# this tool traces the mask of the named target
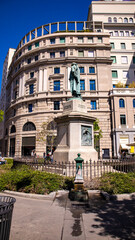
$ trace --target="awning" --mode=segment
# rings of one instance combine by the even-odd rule
[[[129,145],[127,144],[121,143],[121,148],[124,149],[130,149],[130,147],[126,145]]]
[[[125,145],[129,146],[135,146],[135,142],[131,143]]]

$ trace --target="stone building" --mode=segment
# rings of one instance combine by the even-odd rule
[[[5,115],[5,154],[18,156],[23,155],[30,155],[32,150],[36,149],[37,155],[42,156],[44,151],[46,151],[46,143],[37,142],[37,133],[41,130],[41,126],[49,117],[53,117],[63,112],[63,103],[68,100],[71,96],[69,84],[69,76],[71,63],[76,62],[80,68],[81,76],[81,91],[82,97],[86,104],[90,115],[99,119],[99,124],[102,130],[103,137],[100,142],[100,155],[106,148],[111,157],[112,142],[110,134],[107,133],[111,131],[110,116],[110,108],[108,96],[108,92],[112,87],[110,50],[111,48],[109,41],[109,34],[104,32],[104,27],[101,32],[97,32],[97,29],[103,27],[103,23],[89,23],[89,30],[86,22],[71,22],[60,23],[55,23],[47,24],[33,30],[24,37],[19,44],[13,58],[8,76],[7,91],[7,107]],[[65,26],[65,31],[62,30]]]
[[[13,55],[14,55],[15,49],[10,48],[8,51],[8,52],[3,65],[3,72],[2,77],[1,88],[0,103],[0,109],[4,111],[5,113],[6,105],[6,90],[7,78],[9,67],[11,63]],[[2,152],[3,145],[4,131],[4,119],[0,124],[0,152]]]

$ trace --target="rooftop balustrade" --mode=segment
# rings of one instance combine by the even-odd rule
[[[103,22],[99,22],[81,21],[66,21],[62,22],[58,22],[46,24],[36,28],[31,31],[24,36],[20,42],[17,48],[17,50],[29,42],[40,37],[50,34],[59,33],[78,32],[93,32],[97,31],[98,32],[102,32],[104,31]]]

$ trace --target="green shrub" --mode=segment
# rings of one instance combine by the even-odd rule
[[[111,194],[115,194],[130,193],[135,192],[135,172],[133,173],[126,173],[128,174],[120,173],[109,173],[102,176],[100,180],[100,190],[106,191],[107,192]]]
[[[8,190],[24,192],[30,193],[45,194],[49,193],[53,191],[56,191],[60,189],[70,189],[73,185],[73,179],[60,176],[60,175],[37,171],[31,170],[28,166],[24,166],[12,170],[7,172],[0,175],[0,191],[7,189]]]

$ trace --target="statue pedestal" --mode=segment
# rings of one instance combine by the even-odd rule
[[[55,120],[57,124],[57,147],[54,153],[54,160],[60,162],[72,162],[75,158],[77,155],[77,153],[80,153],[82,158],[86,161],[93,160],[98,160],[98,154],[94,147],[93,123],[96,119],[95,118],[88,115],[86,106],[82,99],[77,98],[73,98],[65,103],[64,106],[64,110],[62,115],[56,118],[55,119]]]

